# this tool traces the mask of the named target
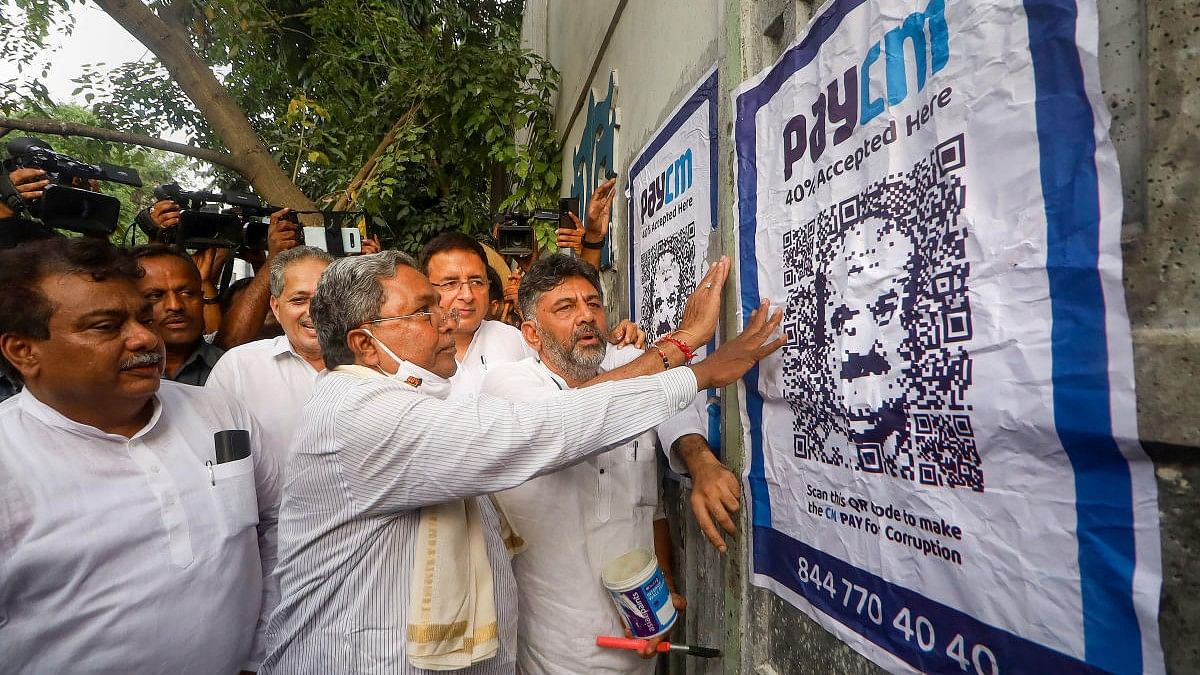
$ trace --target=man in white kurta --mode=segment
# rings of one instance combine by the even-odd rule
[[[622,445],[561,470],[537,478],[495,495],[514,529],[526,541],[526,549],[512,560],[519,598],[518,662],[523,673],[654,673],[654,660],[642,660],[634,652],[596,648],[596,635],[623,635],[623,626],[599,578],[606,562],[637,547],[654,551],[653,525],[658,509],[657,437],[655,431],[648,431]],[[537,358],[498,366],[485,378],[482,393],[517,402],[529,402],[551,399],[571,387]],[[613,351],[641,352],[632,347]]]
[[[9,672],[232,673],[259,667],[266,621],[277,596],[272,578],[279,474],[271,453],[262,452],[257,425],[244,408],[230,397],[196,387],[160,380],[164,363],[162,338],[150,330],[153,313],[136,286],[137,263],[104,241],[86,238],[50,240],[0,254],[0,366],[21,377],[25,390],[0,404],[0,671]],[[245,429],[250,439],[249,457],[216,464],[214,432]]]
[[[457,311],[459,318],[454,329],[456,371],[450,379],[453,385],[449,398],[460,400],[475,396],[488,370],[498,364],[516,361],[533,355],[516,328],[501,322],[486,319],[490,304],[486,253],[478,242],[462,232],[446,232],[425,243],[419,258],[422,269],[438,293],[439,303],[444,309]]]
[[[704,461],[717,462],[702,440],[703,422],[694,404],[655,430],[647,432],[619,446],[574,465],[494,495],[515,530],[524,539],[527,549],[513,559],[520,606],[518,663],[522,672],[532,675],[579,673],[653,673],[655,664],[627,651],[596,648],[596,635],[622,635],[624,628],[599,578],[605,563],[638,547],[654,551],[654,522],[659,516],[656,440],[669,449],[680,437],[687,437],[686,465],[696,467],[698,481],[723,483],[736,499],[736,481],[728,471],[713,473],[698,470]],[[559,392],[580,386],[643,355],[641,349],[605,347],[601,336],[608,330],[597,276],[591,267],[575,259],[556,255],[538,261],[523,279],[519,297],[526,320],[521,329],[539,356],[493,368],[484,379],[482,393],[514,401],[531,402],[555,398]],[[701,490],[719,486],[698,485]]]
[[[262,425],[266,446],[276,453],[280,467],[286,464],[287,450],[303,406],[315,388],[317,379],[324,366],[316,333],[309,315],[309,303],[322,273],[332,259],[323,250],[302,246],[278,253],[270,262],[270,307],[286,334],[273,338],[251,342],[233,348],[226,352],[209,374],[206,387],[228,393],[243,402]]]

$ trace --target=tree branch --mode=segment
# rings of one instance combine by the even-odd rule
[[[193,49],[185,29],[173,21],[165,21],[141,0],[94,0],[95,4],[125,29],[156,56],[175,82],[199,110],[214,133],[237,160],[239,171],[255,189],[257,193],[271,202],[300,210],[315,210],[316,206],[287,176],[261,141],[241,108],[207,65]]]
[[[381,140],[374,151],[347,186],[332,209],[336,211],[343,211],[348,209],[353,203],[357,197],[357,192],[366,181],[373,171],[383,153],[391,146],[400,130],[411,121],[422,105],[418,102],[402,115],[393,125]]]
[[[184,155],[221,165],[240,173],[244,170],[240,163],[230,154],[144,135],[101,128],[83,124],[42,119],[20,118],[0,118],[0,129],[14,129],[28,132],[67,136],[78,136],[148,147]]]

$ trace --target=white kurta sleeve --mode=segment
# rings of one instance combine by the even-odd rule
[[[708,422],[707,401],[707,392],[700,392],[694,399],[692,405],[680,411],[656,427],[656,434],[667,458],[671,469],[676,473],[682,475],[687,474],[687,467],[672,447],[676,440],[686,435],[697,434],[707,439]],[[628,364],[646,352],[633,346],[618,347],[609,346],[603,364],[605,370],[613,370]]]
[[[678,368],[662,374],[560,392],[551,398],[533,402],[506,401],[487,395],[467,401],[444,401],[413,393],[398,383],[366,379],[347,393],[337,407],[336,452],[346,485],[359,510],[368,514],[397,512],[512,488],[538,475],[553,472],[612,446],[620,445],[690,405],[696,394],[696,378],[689,368]]]
[[[263,437],[258,422],[247,412],[250,419],[252,455],[254,459],[255,482],[259,513],[259,522],[257,526],[257,534],[262,572],[262,602],[249,662],[242,667],[247,671],[257,671],[265,655],[267,624],[280,598],[278,580],[274,573],[278,558],[277,528],[282,482],[282,467],[278,465],[275,453],[262,450]]]

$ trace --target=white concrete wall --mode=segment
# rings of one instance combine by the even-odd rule
[[[620,194],[614,206],[612,238],[615,270],[627,265],[626,212],[624,198],[626,172],[634,158],[666,116],[718,58],[718,1],[710,0],[526,0],[525,46],[543,54],[561,73],[561,87],[556,100],[556,130],[563,145],[562,170],[564,178],[563,195],[568,192],[573,171],[571,156],[579,143],[587,111],[587,95],[589,87],[600,100],[606,95],[610,72],[617,71],[616,103],[619,125],[616,151]],[[605,274],[610,310],[617,316],[627,316],[628,290],[619,274]],[[611,26],[613,34],[604,43]],[[543,21],[544,34],[538,34]]]

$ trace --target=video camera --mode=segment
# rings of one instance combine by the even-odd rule
[[[185,191],[177,183],[158,186],[154,191],[156,199],[173,201],[180,206],[180,225],[164,230],[159,228],[145,216],[139,215],[138,224],[151,240],[166,241],[185,249],[224,248],[267,251],[268,225],[263,219],[282,208],[263,202],[257,195],[229,190],[216,192]],[[298,214],[321,214],[324,226],[302,228],[302,241],[307,245],[323,249],[335,256],[361,252],[361,231],[356,227],[341,227],[347,218],[356,219],[365,214],[345,212],[293,211],[286,217],[292,222],[299,224]]]
[[[156,200],[172,200],[180,206],[180,225],[165,229],[160,228],[150,220],[146,212],[138,215],[138,225],[151,240],[172,243],[186,249],[225,248],[259,250],[266,250],[266,225],[261,222],[263,217],[277,209],[265,204],[255,195],[232,191],[211,192],[183,190],[177,183],[157,186],[153,192]]]
[[[99,180],[141,187],[143,182],[135,169],[107,164],[89,164],[56,152],[43,140],[20,136],[8,142],[7,149],[10,156],[3,163],[3,170],[0,176],[0,197],[15,213],[25,210],[48,226],[100,237],[109,237],[116,229],[120,214],[120,201],[114,197],[73,186],[77,179],[82,181]],[[37,168],[46,172],[50,183],[43,191],[43,196],[30,202],[22,199],[11,182],[8,174],[20,168]]]
[[[500,216],[497,240],[497,251],[503,256],[525,257],[531,255],[537,247],[533,226],[538,222],[552,223],[556,229],[563,227],[574,228],[574,223],[568,219],[567,212],[578,214],[579,205],[578,198],[561,198],[558,209],[535,209],[529,214],[510,212]]]

